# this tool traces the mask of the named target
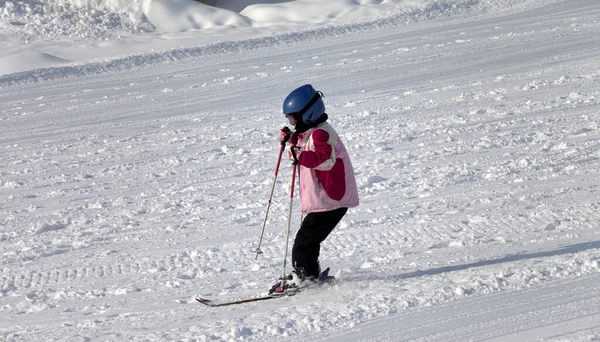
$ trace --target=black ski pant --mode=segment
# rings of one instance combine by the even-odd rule
[[[318,277],[320,272],[320,268],[318,260],[320,252],[320,245],[327,237],[347,212],[348,208],[340,208],[331,211],[323,212],[309,213],[304,219],[296,236],[292,250],[292,264],[297,273],[301,278],[308,277]]]

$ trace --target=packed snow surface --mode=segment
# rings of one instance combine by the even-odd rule
[[[340,13],[321,1],[213,1],[211,5],[180,0],[146,1],[67,2],[0,0],[2,46],[0,96],[0,341],[592,341],[600,339],[600,10],[598,0],[460,1],[334,1]],[[280,168],[262,246],[263,254],[254,259],[279,152],[278,131],[285,123],[280,104],[290,90],[309,82],[323,92],[330,120],[347,146],[355,168],[361,205],[351,210],[321,248],[321,264],[331,268],[339,283],[289,297],[232,307],[210,308],[195,302],[196,295],[219,300],[262,295],[282,272],[292,167],[286,159]],[[301,220],[297,197],[293,203],[292,226],[295,232]],[[73,34],[79,24],[84,35]],[[199,17],[206,26],[194,26]]]

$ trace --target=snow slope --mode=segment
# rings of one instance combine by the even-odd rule
[[[244,39],[125,56],[108,60],[5,74],[0,80],[0,339],[11,341],[64,340],[214,341],[472,341],[591,341],[600,339],[600,255],[599,208],[600,36],[600,4],[592,0],[538,1],[522,5],[452,12],[443,5],[429,17],[399,16]],[[320,257],[341,281],[339,285],[267,302],[215,309],[195,303],[194,296],[231,298],[262,293],[281,274],[291,168],[285,163],[281,168],[263,246],[264,255],[254,258],[278,151],[277,132],[286,122],[280,115],[281,101],[289,91],[307,81],[325,93],[330,120],[348,146],[356,171],[362,206],[352,210],[325,243]],[[293,224],[297,228],[301,215],[294,209]]]
[[[272,38],[284,32],[295,32],[331,24],[342,25],[352,22],[344,31],[376,25],[386,27],[386,23],[422,20],[434,16],[443,16],[458,13],[479,13],[493,11],[498,5],[498,0],[359,0],[329,0],[325,3],[320,0],[271,0],[267,1],[249,0],[220,0],[199,2],[192,0],[106,0],[0,0],[0,75],[42,68],[96,61],[105,64],[107,60],[152,51],[161,53],[190,46],[198,47],[223,42],[246,44],[249,38],[259,36]],[[520,8],[531,6],[531,0],[524,3],[519,0],[503,0],[499,6]]]

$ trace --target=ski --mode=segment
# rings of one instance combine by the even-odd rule
[[[207,298],[196,297],[196,301],[205,305],[213,307],[218,307],[234,305],[255,302],[284,297],[289,297],[294,295],[301,291],[299,289],[295,289],[293,290],[275,294],[263,295],[255,297],[223,301],[207,299]]]
[[[318,279],[317,283],[298,288],[294,288],[288,289],[283,292],[277,292],[273,294],[263,295],[247,298],[232,300],[222,301],[209,299],[200,297],[195,297],[196,301],[202,304],[212,307],[219,307],[235,305],[254,302],[262,301],[284,297],[289,297],[295,295],[303,290],[313,288],[314,285],[319,286],[326,284],[331,284],[335,282],[335,278],[328,275],[330,269],[328,268],[322,272]]]
[[[262,301],[277,298],[283,296],[276,296],[266,295],[268,296],[255,297],[229,301],[224,302],[220,302],[204,298],[196,298],[196,301],[205,305],[213,307],[218,307],[234,305],[253,302]]]

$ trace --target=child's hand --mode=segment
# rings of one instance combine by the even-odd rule
[[[289,149],[288,155],[289,159],[297,163],[299,162],[300,156],[302,154],[302,150],[300,147],[296,146],[290,146],[290,151]]]
[[[283,127],[280,131],[279,142],[283,145],[290,139],[291,133],[290,129],[287,127]]]

